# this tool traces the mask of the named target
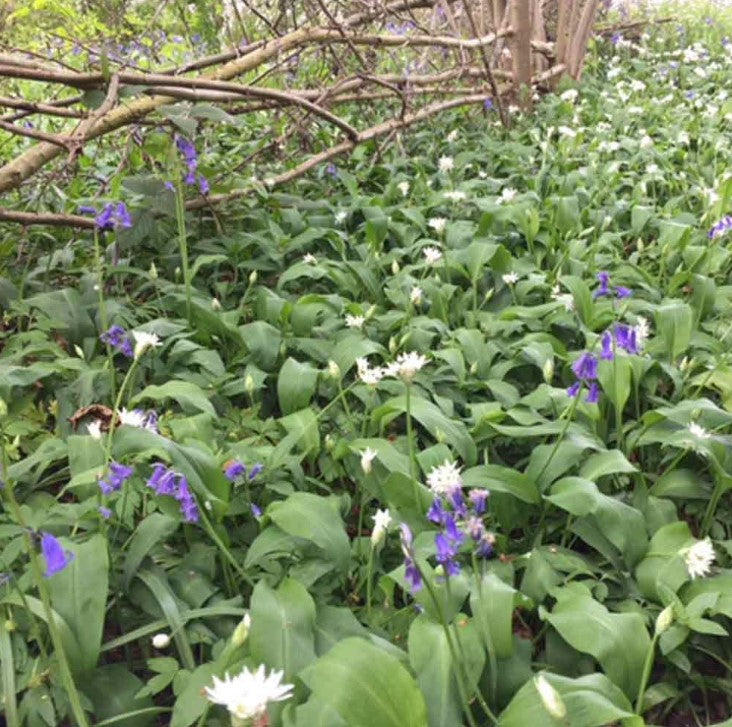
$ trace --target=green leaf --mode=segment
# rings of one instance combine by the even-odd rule
[[[645,552],[647,545],[646,526],[644,517],[639,511],[615,498],[602,494],[593,482],[579,477],[566,477],[555,483],[546,499],[555,505],[578,517],[591,516],[593,522],[603,535],[622,553],[626,563],[630,566],[634,565]]]
[[[535,482],[525,474],[511,468],[498,465],[480,465],[463,471],[463,481],[466,486],[472,488],[485,488],[491,491],[507,493],[526,503],[533,504],[538,504],[541,499],[540,494]]]
[[[171,535],[178,527],[180,523],[178,519],[159,513],[151,513],[139,523],[131,539],[124,566],[123,583],[128,588],[137,570],[145,557],[153,547]]]
[[[48,588],[53,608],[65,621],[75,636],[79,646],[80,662],[71,665],[73,669],[79,673],[91,671],[96,665],[101,648],[102,635],[105,619],[108,588],[109,567],[106,540],[102,535],[96,534],[83,544],[68,544],[68,548],[74,553],[74,560],[63,570],[47,580]]]
[[[450,446],[457,450],[462,460],[469,466],[474,464],[477,459],[477,450],[472,438],[461,421],[448,418],[435,404],[417,396],[411,396],[411,415],[437,440],[446,442]],[[406,413],[406,396],[391,398],[373,413],[374,418],[378,419],[384,417],[391,419],[398,413]]]
[[[669,603],[669,595],[675,593],[690,578],[680,553],[682,549],[695,543],[687,523],[681,520],[664,526],[655,532],[650,541],[647,555],[638,565],[635,573],[639,589],[645,597],[664,604]]]
[[[430,727],[441,727],[445,725],[457,725],[461,723],[462,713],[461,704],[456,679],[456,670],[451,657],[450,650],[443,627],[422,615],[413,621],[409,631],[408,644],[410,662],[426,703]]]
[[[416,682],[396,658],[361,638],[353,637],[343,640],[301,673],[300,677],[316,696],[334,708],[349,727],[426,727],[428,723],[425,702]]]
[[[188,674],[181,689],[176,691],[177,698],[175,702],[171,719],[170,727],[188,727],[200,717],[210,705],[203,693],[204,687],[212,685],[212,678],[215,674],[219,676],[217,665],[212,663],[207,663],[196,668],[192,673]]]
[[[538,692],[534,679],[526,682],[499,716],[498,727],[557,727],[561,724],[565,727],[602,727],[620,720],[633,718],[632,707],[621,691],[602,674],[592,674],[575,679],[544,672],[543,676],[559,694],[567,710],[567,716],[562,720],[554,719],[546,709]],[[633,727],[642,727],[643,723],[640,719]]]
[[[94,714],[98,721],[115,718],[139,710],[152,708],[154,704],[150,697],[138,697],[137,695],[143,686],[142,681],[120,664],[108,664],[96,668],[83,683],[83,690],[94,706]],[[155,713],[134,715],[114,722],[115,727],[146,727],[155,723]]]
[[[284,670],[284,682],[290,681],[315,659],[315,625],[316,613],[314,601],[303,586],[293,578],[285,578],[275,591],[264,581],[258,582],[253,591],[250,611],[252,623],[249,639],[251,654],[256,663],[262,663],[273,669]]]
[[[316,388],[319,371],[308,364],[299,362],[292,358],[288,358],[280,369],[277,382],[277,392],[280,408],[283,414],[288,414],[305,408],[309,405]]]
[[[663,342],[665,350],[669,357],[669,361],[674,361],[686,351],[689,345],[693,328],[693,311],[689,305],[676,301],[659,306],[656,311],[656,327],[659,339]]]
[[[479,632],[487,649],[493,649],[498,658],[508,658],[512,655],[514,646],[512,628],[514,601],[517,591],[494,574],[489,573],[484,575],[478,584],[471,583],[470,607]]]
[[[583,653],[590,654],[599,662],[607,676],[632,699],[636,696],[640,683],[643,666],[650,643],[650,638],[646,630],[643,617],[637,613],[612,613],[600,603],[593,599],[588,588],[578,583],[572,583],[566,586],[555,588],[551,594],[558,600],[553,611],[545,616],[549,622],[572,647]]]
[[[155,401],[161,401],[167,399],[172,399],[180,403],[183,409],[190,413],[191,409],[209,414],[215,418],[216,412],[213,406],[200,387],[190,382],[175,380],[171,380],[160,386],[153,385],[149,386],[130,400],[130,404],[133,405],[145,399],[151,399]]]
[[[579,476],[587,480],[595,481],[604,476],[610,474],[622,473],[623,474],[636,472],[637,468],[629,462],[623,453],[619,450],[610,450],[602,452],[594,453],[587,457],[580,468]]]
[[[339,500],[334,497],[323,497],[309,493],[299,492],[291,495],[285,500],[272,503],[267,509],[266,513],[279,528],[290,535],[310,541],[320,548],[326,558],[332,561],[336,569],[344,573],[348,570],[350,559],[350,544],[339,511]]]
[[[598,368],[598,379],[603,391],[616,409],[623,410],[629,398],[631,387],[632,366],[629,358],[616,355],[612,361],[600,361]]]

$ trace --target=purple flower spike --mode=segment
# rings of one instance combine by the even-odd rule
[[[612,336],[609,331],[605,331],[601,338],[601,349],[600,358],[609,361],[613,359]]]
[[[599,396],[599,388],[596,382],[592,382],[589,388],[585,401],[591,404],[597,403]]]
[[[597,279],[600,284],[599,288],[593,293],[593,299],[596,299],[600,297],[605,296],[610,294],[609,289],[609,273],[605,271],[602,271],[597,274]]]
[[[199,174],[198,179],[199,192],[203,195],[207,195],[210,189],[208,182],[204,176]]]
[[[46,564],[46,570],[44,573],[44,577],[48,578],[61,571],[72,562],[75,554],[64,550],[62,545],[55,537],[48,533],[42,533],[41,544],[41,551]]]
[[[239,477],[243,477],[246,475],[247,467],[239,460],[233,460],[224,468],[224,474],[227,479],[232,482],[236,481]]]
[[[637,342],[637,334],[635,328],[624,324],[619,324],[615,326],[614,332],[617,345],[628,353],[635,355],[639,354],[639,350]]]
[[[577,378],[585,381],[597,379],[597,360],[593,355],[588,352],[584,352],[575,362],[571,368]]]
[[[469,493],[469,498],[473,505],[474,511],[476,515],[481,515],[485,512],[487,499],[489,495],[489,491],[485,489],[472,489]]]
[[[251,468],[249,472],[248,479],[251,481],[255,479],[264,469],[264,466],[260,463],[255,463]]]
[[[409,586],[410,591],[413,595],[422,589],[422,582],[420,573],[413,560],[409,558],[405,558],[404,564],[405,568],[405,579]]]
[[[436,524],[442,524],[445,516],[445,513],[443,507],[441,498],[435,498],[432,502],[428,511],[427,512],[427,519]]]
[[[577,396],[580,390],[581,382],[578,381],[569,387],[568,387],[566,392],[569,397],[573,398]]]
[[[632,296],[632,291],[628,288],[624,286],[616,286],[615,291],[617,298],[622,299]]]
[[[450,514],[445,517],[445,533],[453,545],[458,546],[463,542],[465,535],[457,527],[455,520]]]
[[[112,513],[110,509],[106,507],[102,506],[100,506],[99,508],[98,506],[98,511],[102,518],[106,520],[110,518]]]

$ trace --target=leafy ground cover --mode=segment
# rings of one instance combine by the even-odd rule
[[[136,173],[116,176],[103,201],[92,206],[93,188],[75,179],[67,195],[97,218],[98,232],[64,240],[36,230],[19,244],[16,230],[5,230],[0,299],[4,307],[0,367],[3,502],[0,654],[6,724],[372,726],[722,724],[730,716],[732,587],[730,521],[732,374],[730,367],[730,153],[732,48],[721,16],[598,43],[579,88],[562,87],[504,132],[490,108],[445,116],[374,155],[371,148],[275,192],[264,185],[219,214],[182,212],[187,183],[211,178],[247,146],[220,124],[179,123],[176,136],[153,128],[129,162]],[[110,171],[118,162],[102,147],[93,164]]]

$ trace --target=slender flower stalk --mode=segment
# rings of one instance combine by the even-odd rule
[[[56,660],[58,661],[60,679],[69,701],[71,710],[78,727],[90,727],[83,709],[80,696],[71,671],[63,642],[57,627],[57,622],[52,608],[49,594],[42,574],[38,556],[33,541],[31,530],[25,521],[21,508],[16,500],[13,485],[8,476],[7,452],[3,443],[2,450],[2,478],[5,485],[1,490],[9,505],[11,511],[16,521],[26,532],[24,540],[31,567],[32,576],[39,593]],[[0,428],[0,441],[4,442],[4,432]]]
[[[187,236],[185,220],[185,209],[183,185],[180,178],[180,174],[176,174],[174,186],[175,191],[176,213],[179,251],[181,262],[185,290],[186,306],[186,316],[188,320],[189,326],[193,326],[192,317],[192,296],[187,241]]]

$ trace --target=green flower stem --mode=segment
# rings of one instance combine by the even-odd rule
[[[710,454],[709,459],[715,474],[715,483],[711,498],[708,503],[702,522],[700,530],[700,537],[704,538],[708,535],[720,500],[725,491],[729,488],[730,481],[730,477],[723,469],[714,455]]]
[[[411,413],[411,384],[405,381],[406,391],[406,425],[410,466],[410,473],[412,481],[413,492],[415,503],[415,508],[418,513],[424,515],[421,511],[417,475],[417,464]]]
[[[98,300],[98,304],[101,326],[103,331],[107,331],[109,327],[104,291],[104,269],[102,256],[100,246],[98,229],[95,227],[93,239],[94,241],[94,259],[97,276]],[[112,399],[115,395],[116,381],[116,370],[114,366],[113,355],[112,349],[109,343],[106,343],[107,364],[110,370]]]
[[[642,714],[642,707],[648,680],[649,679],[653,663],[655,653],[655,649],[658,638],[658,634],[654,633],[646,655],[646,658],[644,664],[638,693],[636,701],[635,712],[638,716]]]
[[[73,678],[63,644],[56,625],[55,614],[52,608],[49,594],[44,581],[37,553],[32,541],[31,531],[26,523],[19,505],[15,497],[13,483],[7,479],[7,454],[4,444],[4,431],[0,430],[0,434],[3,438],[2,469],[5,483],[4,492],[17,523],[26,530],[25,544],[31,566],[32,575],[40,596],[46,618],[47,625],[55,655],[58,661],[61,681],[68,698],[70,706],[78,727],[89,727],[89,723],[83,710],[79,693]]]
[[[178,230],[178,240],[185,291],[186,303],[186,315],[189,325],[192,326],[192,304],[191,281],[190,277],[185,216],[185,210],[183,186],[182,185],[179,165],[176,163],[175,186],[176,214]]]
[[[375,547],[373,543],[372,543],[370,548],[367,566],[366,593],[366,604],[367,620],[370,624],[371,618],[372,583],[373,571],[374,553]]]
[[[470,707],[463,679],[463,670],[459,668],[460,664],[456,650],[452,640],[452,634],[447,624],[443,610],[440,603],[430,582],[425,576],[415,559],[415,566],[420,572],[424,584],[437,611],[441,626],[445,634],[452,661],[455,666],[456,674],[456,681],[462,704],[465,715],[470,727],[478,727]]]
[[[118,419],[118,413],[123,397],[135,370],[138,364],[138,358],[134,357],[129,369],[123,380],[114,403],[113,411],[105,444],[104,455],[104,463],[103,467],[105,471],[111,461],[112,445],[114,432]],[[129,493],[129,487],[125,485],[122,500],[122,516],[124,516]],[[121,517],[116,524],[112,542],[116,542],[121,524]],[[102,526],[106,535],[106,520],[100,516],[102,522]],[[110,553],[110,562],[114,563],[114,553]],[[101,490],[100,492],[100,502],[101,500]]]
[[[566,410],[567,416],[565,424],[558,437],[550,454],[536,478],[537,484],[552,461],[573,420],[573,418],[585,385],[581,385],[580,389],[568,408]],[[542,496],[540,518],[539,523],[536,529],[536,536],[534,542],[534,547],[541,543],[547,507],[546,501]]]
[[[486,648],[488,656],[489,666],[490,691],[489,697],[492,704],[495,699],[497,688],[497,662],[493,640],[489,629],[486,624],[485,632]],[[473,571],[480,599],[482,600],[482,574],[479,569],[476,555],[472,552],[471,556]]]
[[[478,702],[486,715],[493,723],[497,723],[497,719],[483,697],[477,684],[472,684],[467,669],[467,660],[462,643],[455,629],[454,634],[455,643],[460,656],[460,663],[464,672],[465,682],[468,688],[472,689]],[[449,601],[452,600],[450,581],[450,577],[445,574],[446,593]],[[491,653],[493,652],[492,641],[489,636],[491,644],[488,648],[489,656],[489,663],[496,668],[495,659],[495,654],[491,661]]]

